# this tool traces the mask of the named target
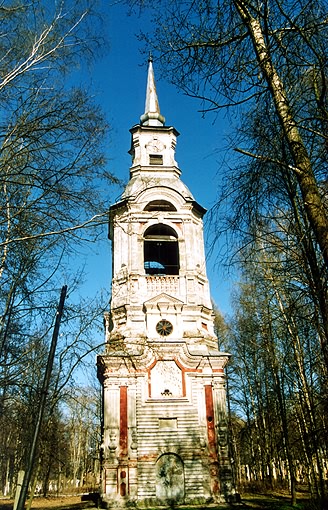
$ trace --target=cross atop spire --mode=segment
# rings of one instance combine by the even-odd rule
[[[155,82],[153,67],[152,63],[153,59],[151,53],[148,60],[148,73],[146,94],[145,111],[143,115],[140,118],[141,125],[148,126],[163,126],[165,122],[165,118],[161,115],[160,111]]]

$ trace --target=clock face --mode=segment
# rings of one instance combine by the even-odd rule
[[[165,147],[163,143],[159,140],[156,138],[154,138],[146,145],[147,151],[151,153],[155,153],[162,152]]]
[[[159,335],[163,337],[165,337],[171,334],[173,330],[173,326],[172,325],[168,320],[162,319],[162,320],[158,322],[156,326],[156,330]]]

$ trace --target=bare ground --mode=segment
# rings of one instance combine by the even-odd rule
[[[92,501],[82,501],[81,495],[77,496],[64,496],[41,498],[43,497],[34,497],[32,504],[32,509],[46,510],[50,509],[65,510],[82,510],[86,508],[91,508],[96,506]],[[13,506],[13,500],[6,499],[2,499],[0,502],[0,510],[12,510]]]
[[[283,493],[271,493],[269,494],[242,494],[241,499],[241,503],[232,505],[224,504],[217,506],[213,505],[193,507],[186,506],[176,507],[176,510],[192,510],[192,508],[200,510],[290,510],[294,509],[290,505],[290,499],[288,495]],[[82,495],[74,496],[63,496],[43,498],[41,497],[34,497],[32,505],[32,509],[45,510],[82,510],[92,508],[96,508],[96,504],[90,500],[84,501]],[[13,500],[4,499],[0,499],[0,510],[13,510]],[[297,510],[306,510],[308,501],[303,495],[299,494]],[[161,507],[165,510],[167,507]]]

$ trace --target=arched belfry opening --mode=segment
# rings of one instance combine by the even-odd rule
[[[179,257],[178,236],[174,229],[164,224],[157,224],[149,227],[144,234],[144,267],[146,275],[159,275],[163,276],[168,275],[179,275]]]

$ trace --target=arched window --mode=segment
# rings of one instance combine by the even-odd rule
[[[144,235],[144,267],[146,274],[153,275],[179,275],[179,255],[177,234],[172,228],[163,224],[156,224],[147,229]]]
[[[175,211],[177,210],[174,205],[169,202],[165,200],[156,200],[149,202],[146,206],[144,210],[147,211]]]

